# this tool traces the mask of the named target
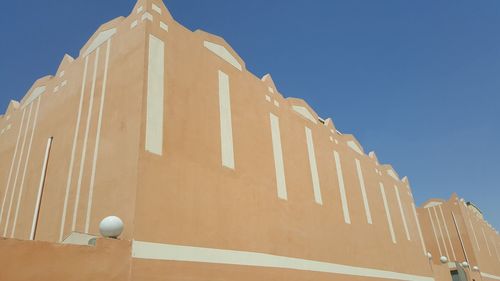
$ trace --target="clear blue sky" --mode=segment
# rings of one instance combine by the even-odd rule
[[[228,0],[165,0],[175,19],[192,30],[200,28],[225,38],[246,62],[247,68],[259,77],[269,72],[283,95],[303,98],[323,117],[332,117],[340,131],[354,134],[367,151],[375,150],[381,163],[391,163],[400,175],[409,177],[418,205],[432,197],[448,198],[453,191],[474,202],[482,209],[490,223],[500,230],[500,0],[466,1],[421,0],[417,1],[389,0],[300,1]],[[55,72],[61,59],[66,52],[74,57],[99,25],[120,15],[128,15],[136,1],[112,0],[55,0],[39,1],[3,1],[0,22],[0,86],[0,111],[5,109],[9,99],[20,99],[36,79]]]

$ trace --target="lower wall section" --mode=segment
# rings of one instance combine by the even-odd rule
[[[334,274],[319,272],[294,270],[278,268],[270,268],[220,264],[201,263],[155,260],[133,259],[132,264],[132,280],[137,281],[141,280],[156,281],[176,281],[180,280],[201,281],[213,280],[222,281],[236,281],[276,280],[297,281],[311,280],[318,281],[365,281],[370,280],[374,281],[389,280],[394,279],[358,277],[348,275]]]
[[[211,264],[217,267],[226,266],[232,266],[249,268],[251,272],[245,274],[246,277],[251,276],[257,277],[254,272],[260,272],[262,271],[272,273],[276,271],[280,272],[284,270],[287,272],[291,270],[293,277],[282,280],[294,280],[306,272],[308,280],[313,275],[318,275],[318,278],[314,278],[309,280],[319,280],[321,274],[327,274],[324,280],[344,280],[342,276],[348,276],[347,280],[354,280],[357,278],[364,278],[363,280],[374,278],[392,280],[427,281],[431,281],[435,279],[431,277],[414,275],[384,270],[331,263],[329,262],[318,261],[253,252],[208,248],[185,246],[181,245],[161,244],[148,242],[134,241],[132,248],[132,256],[147,263],[155,264],[159,261],[172,262],[182,262],[195,263],[194,268],[198,266],[202,268],[206,267],[206,264]],[[190,276],[192,273],[196,275],[197,270],[189,270],[183,273],[177,272],[175,274],[187,274],[184,278],[191,280],[198,280],[195,278],[206,278],[207,276],[203,274]],[[146,274],[147,280],[151,280],[149,274],[156,274],[153,270],[146,273],[139,273],[143,271],[135,268],[132,270],[138,274]],[[232,277],[233,280],[248,280],[239,275],[237,279]],[[167,265],[163,266],[159,266],[158,270],[164,271]],[[276,280],[268,276],[266,277],[270,280]],[[225,280],[218,277],[215,280]],[[162,273],[158,273],[158,276],[162,276]],[[139,264],[143,262],[137,261]],[[136,280],[143,280],[139,278]]]
[[[28,241],[0,238],[0,280],[11,281],[29,281],[33,280],[42,281],[74,281],[78,280],[93,281],[99,281],[103,280],[110,281],[124,281],[129,280],[131,241],[104,239],[98,239],[96,246],[82,246],[54,243],[35,241]]]

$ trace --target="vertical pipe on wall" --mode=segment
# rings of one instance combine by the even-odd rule
[[[34,240],[35,239],[36,231],[38,223],[39,214],[44,187],[45,183],[46,175],[47,168],[50,154],[51,147],[52,145],[53,137],[49,137],[47,141],[46,149],[40,178],[35,207],[33,217],[31,230],[30,235],[30,240]]]

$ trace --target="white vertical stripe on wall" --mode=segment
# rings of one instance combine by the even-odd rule
[[[148,69],[147,94],[146,136],[145,137],[145,150],[151,153],[161,156],[163,151],[163,125],[164,103],[164,42],[153,35],[149,35]]]
[[[345,188],[344,183],[342,168],[341,164],[340,157],[337,151],[334,151],[335,166],[336,166],[337,175],[339,186],[340,195],[343,213],[345,223],[349,224],[351,223],[348,205]]]
[[[63,209],[61,220],[60,229],[59,242],[63,240],[64,229],[66,218],[67,211],[67,207],[69,196],[72,178],[74,161],[75,159],[76,149],[79,131],[83,102],[85,91],[85,87],[87,74],[88,60],[88,56],[86,56],[85,59],[81,89],[79,104],[78,108],[77,119],[76,123],[71,154],[70,158],[68,175],[67,179]]]
[[[480,251],[480,248],[478,240],[475,229],[472,223],[470,216],[470,212],[468,208],[466,208],[465,211],[467,214],[468,219],[471,230],[473,234],[478,251]]]
[[[372,225],[372,219],[369,205],[366,191],[365,184],[361,167],[360,161],[357,159],[355,159],[356,166],[358,178],[360,186],[362,196],[364,205],[367,222]]]
[[[11,164],[8,177],[6,186],[4,191],[4,195],[0,211],[0,225],[1,225],[5,204],[10,185],[13,169],[15,164],[15,160],[16,158],[19,145],[20,138],[21,138],[24,120],[26,108],[23,108],[22,115],[19,127],[19,130],[17,138],[13,156],[12,157]],[[26,123],[26,127],[27,125],[29,123]]]
[[[48,162],[49,154],[52,143],[53,138],[52,137],[48,138],[48,139],[44,158],[41,173],[40,179],[39,186],[36,199],[32,224],[30,235],[30,240],[34,240],[35,230],[35,228],[37,223],[40,206],[42,193],[43,186],[45,179],[47,166]]]
[[[312,180],[313,189],[315,202],[321,205],[322,203],[322,199],[319,179],[316,160],[313,139],[311,130],[307,127],[305,127],[305,131],[307,144],[308,155],[309,161]]]
[[[231,169],[235,168],[234,159],[233,143],[232,128],[231,109],[230,94],[229,79],[228,75],[223,72],[219,70],[218,72],[219,86],[219,103],[220,123],[221,145],[221,151],[222,165]]]
[[[438,239],[436,230],[433,219],[432,218],[431,211],[430,213],[430,208],[427,208],[428,213],[432,228],[434,236],[435,237],[439,252],[439,255],[442,256],[442,252],[440,244]]]
[[[287,200],[287,194],[286,183],[285,179],[283,158],[280,132],[279,123],[279,118],[270,112],[270,117],[271,131],[273,150],[275,166],[276,181],[277,187],[277,191],[278,197],[282,199]]]
[[[72,224],[71,230],[76,231],[76,226],[78,210],[79,203],[80,199],[80,195],[84,169],[87,151],[88,139],[92,116],[96,79],[99,60],[100,47],[98,47],[95,54],[94,67],[90,94],[89,99],[89,104],[87,113],[87,117],[82,150],[81,155],[80,161],[79,174],[77,184],[76,196],[74,204]]]
[[[454,249],[450,236],[447,226],[446,220],[443,213],[441,205],[438,205],[443,222],[445,230],[446,236],[447,234],[448,241],[450,245],[453,257],[453,260],[457,261]]]
[[[467,253],[465,247],[462,245],[464,245],[463,241],[458,224],[455,217],[453,212],[451,212],[452,217],[456,230],[458,234],[461,246],[465,256],[465,258],[468,264],[470,265],[470,261],[469,261]]]
[[[416,223],[419,236],[423,250],[424,255],[428,254],[427,253],[427,250],[425,244],[422,233],[419,221],[418,214],[417,214],[415,205],[412,201],[411,206],[412,204],[412,210]]]
[[[22,160],[27,137],[30,124],[31,117],[33,105],[31,102],[28,117],[25,129],[23,133],[23,141],[22,141],[20,153],[19,158],[17,162],[17,166],[12,190],[9,202],[9,206],[7,210],[7,213],[4,227],[3,236],[6,237],[8,226],[9,224],[11,211],[15,192],[16,190],[17,183],[20,167]]]
[[[490,237],[490,241],[492,242],[496,255],[498,260],[500,261],[500,256],[498,252],[496,243],[494,238],[492,237]]]
[[[392,220],[388,203],[385,192],[384,186],[380,181],[379,183],[380,189],[382,197],[388,223],[390,233],[391,237],[393,243],[397,243],[393,226]]]
[[[450,258],[446,243],[442,230],[441,225],[439,218],[437,214],[436,207],[434,206],[435,207],[431,207],[435,215],[436,221],[437,219],[437,224],[441,239],[442,240],[446,255],[446,256],[448,259]]]
[[[31,149],[36,128],[37,124],[39,108],[40,107],[41,99],[41,94],[38,98],[38,101],[35,113],[30,139],[28,146],[28,149],[25,161],[19,190],[17,200],[14,216],[12,228],[10,238],[14,237],[15,232],[17,223],[17,220],[21,203],[21,200],[24,188],[24,184],[27,170],[31,152]]]
[[[400,212],[402,219],[403,225],[407,239],[407,240],[411,240],[409,233],[409,232],[406,219],[405,214],[400,196],[398,188],[395,184],[394,187],[395,192]]]
[[[111,39],[107,39],[107,43],[104,70],[102,87],[101,92],[100,104],[97,125],[95,144],[93,155],[92,165],[91,172],[91,177],[90,181],[88,198],[86,215],[85,224],[85,233],[89,233],[90,221],[90,217],[92,205],[95,179],[96,168],[98,152],[99,152],[100,135],[102,124],[102,118],[104,107],[104,102],[106,94],[106,90],[107,78],[109,59]]]
[[[490,248],[488,242],[485,232],[484,233],[484,229],[485,228],[481,227],[481,231],[482,231],[486,246],[487,246],[487,249],[490,256],[492,256]]]

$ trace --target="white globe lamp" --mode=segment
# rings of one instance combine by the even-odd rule
[[[479,267],[477,266],[473,266],[473,270],[475,271],[479,271]]]
[[[465,261],[461,263],[462,266],[466,268],[467,267],[470,265]]]
[[[426,257],[427,255],[428,259],[432,259],[432,254],[429,252],[427,252]]]
[[[448,258],[445,256],[441,256],[440,259],[441,263],[445,263],[448,262]]]
[[[99,225],[99,228],[101,235],[107,238],[116,238],[122,233],[124,226],[123,222],[119,217],[115,216],[108,216],[101,221]]]

